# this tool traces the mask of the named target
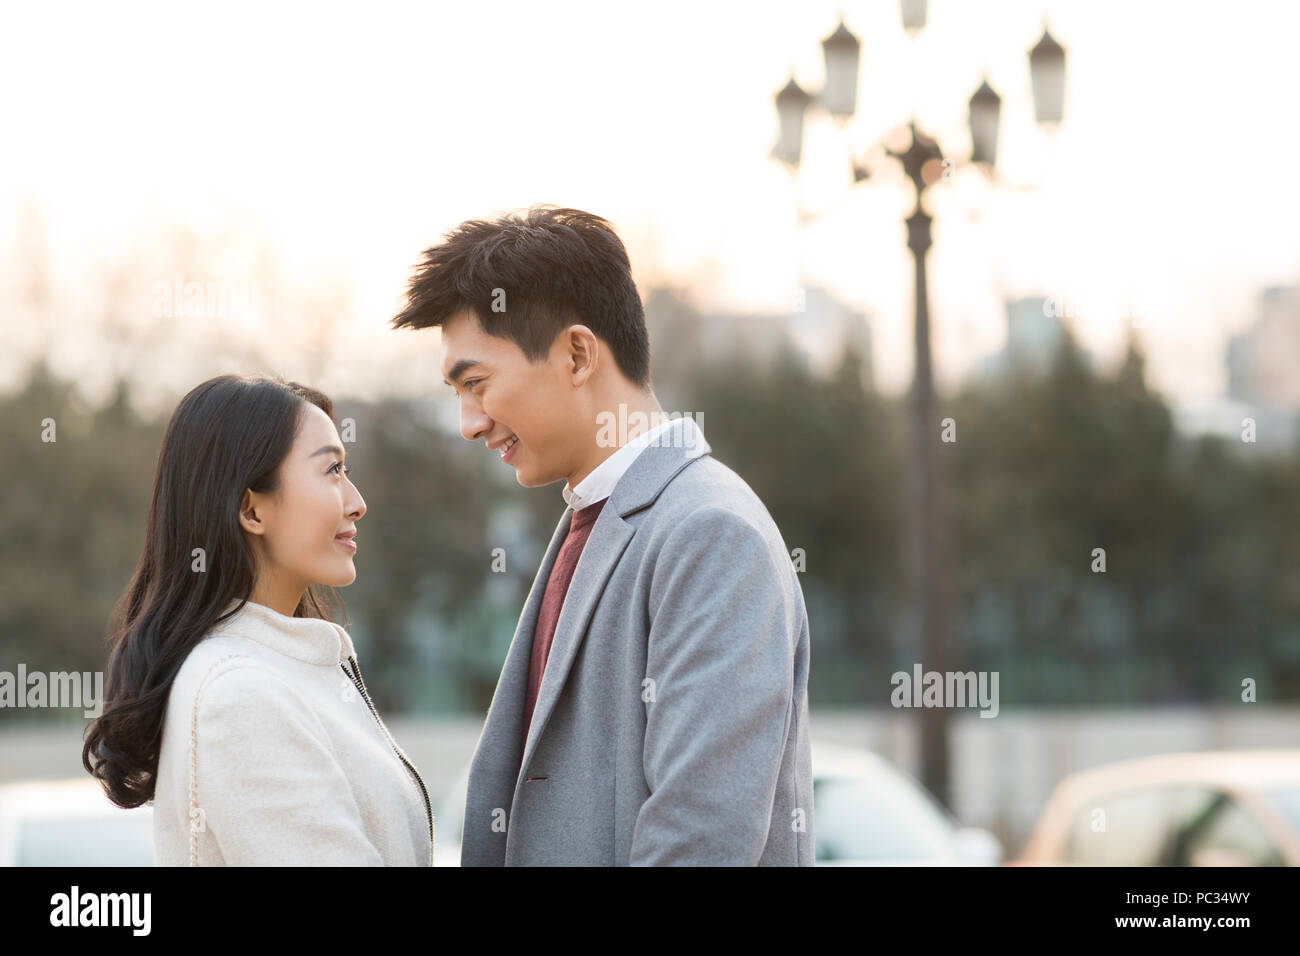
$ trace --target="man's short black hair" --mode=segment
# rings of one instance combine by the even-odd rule
[[[607,344],[621,373],[641,389],[650,387],[649,344],[643,306],[633,280],[625,247],[607,220],[581,210],[535,204],[521,216],[515,212],[492,221],[469,220],[444,235],[444,241],[425,250],[408,288],[405,308],[392,320],[392,327],[419,329],[439,326],[466,307],[475,313],[485,333],[513,340],[532,362],[544,358],[558,333],[570,324],[583,323]]]

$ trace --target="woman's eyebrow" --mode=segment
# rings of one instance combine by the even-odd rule
[[[325,446],[319,449],[311,455],[309,457],[313,458],[327,452],[335,454],[345,459],[346,455],[343,449],[342,449],[337,446],[331,445],[329,446]]]

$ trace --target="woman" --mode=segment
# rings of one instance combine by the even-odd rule
[[[418,772],[388,733],[369,699],[348,633],[325,612],[315,586],[344,587],[355,580],[356,525],[367,506],[350,479],[330,400],[315,390],[277,379],[225,375],[204,382],[183,398],[167,427],[155,479],[142,558],[114,617],[104,712],[88,727],[82,761],[117,805],[130,808],[153,801],[156,864],[168,865],[432,865],[434,824],[429,797]]]

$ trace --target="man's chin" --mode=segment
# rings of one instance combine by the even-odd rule
[[[563,475],[547,477],[540,477],[534,474],[526,473],[524,470],[516,468],[516,480],[520,486],[530,488],[542,487],[566,479]]]

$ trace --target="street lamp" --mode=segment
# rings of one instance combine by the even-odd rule
[[[933,382],[926,256],[931,246],[931,216],[924,210],[923,195],[949,165],[935,139],[919,131],[914,120],[909,123],[910,146],[885,144],[885,154],[899,161],[915,189],[916,205],[907,221],[907,244],[914,258],[914,319],[915,367],[911,398],[913,417],[910,494],[910,561],[919,608],[920,657],[926,669],[946,673],[951,659],[950,606],[947,583],[942,473],[936,441],[935,393]],[[821,94],[809,94],[792,78],[776,96],[780,130],[774,154],[794,169],[799,166],[805,113],[815,101],[842,124],[855,112],[861,44],[842,21],[824,41],[826,84]],[[1045,31],[1029,55],[1036,119],[1039,124],[1059,124],[1063,113],[1065,49]],[[948,714],[946,708],[925,708],[921,716],[921,780],[942,802],[949,803]],[[985,77],[969,101],[969,126],[972,146],[969,161],[993,172],[996,160],[1001,100]],[[902,23],[911,34],[926,25],[926,0],[901,0]],[[865,161],[852,161],[854,182],[871,177]]]
[[[841,21],[834,32],[823,41],[826,80],[819,104],[833,117],[842,122],[855,113],[860,59],[860,42]],[[1041,125],[1058,124],[1062,119],[1064,102],[1065,50],[1045,28],[1042,37],[1029,53],[1030,71],[1036,121]],[[970,162],[994,167],[999,132],[1001,99],[985,78],[970,99],[968,121],[972,143]],[[819,99],[803,90],[792,76],[783,89],[776,94],[779,122],[779,141],[773,155],[792,166],[799,166],[805,113]],[[920,7],[919,26],[925,23],[925,2],[903,0],[905,26],[909,21],[908,7]],[[867,178],[865,174],[857,177],[858,181]]]

